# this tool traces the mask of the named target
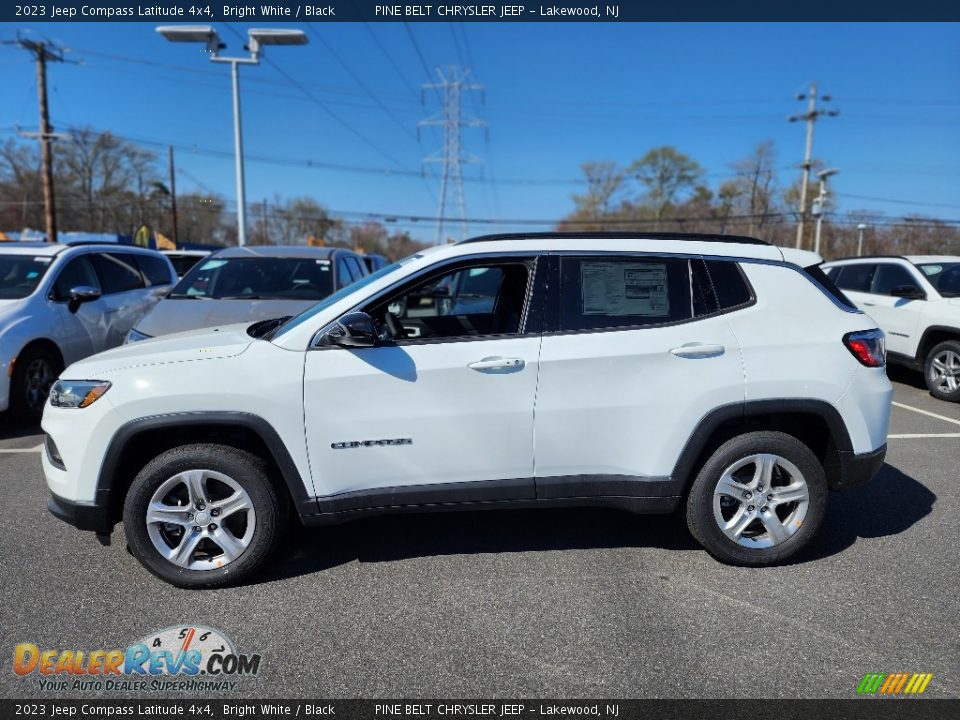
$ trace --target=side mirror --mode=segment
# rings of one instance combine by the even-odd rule
[[[904,285],[893,287],[890,291],[890,296],[899,297],[909,299],[925,299],[926,297],[925,293],[918,288],[912,285]]]
[[[374,320],[369,314],[357,311],[346,314],[339,319],[335,328],[328,333],[329,342],[338,346],[351,348],[366,347],[374,347],[377,343],[377,335]]]
[[[76,313],[81,304],[95,300],[101,297],[101,293],[99,289],[89,286],[77,286],[70,289],[68,304],[68,308],[71,313]]]

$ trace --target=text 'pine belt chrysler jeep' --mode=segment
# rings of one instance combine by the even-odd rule
[[[604,505],[640,513],[667,513],[682,507],[691,533],[716,559],[743,565],[768,565],[792,556],[814,536],[824,518],[828,492],[868,481],[883,463],[892,389],[885,374],[884,335],[831,284],[812,253],[783,250],[749,238],[679,235],[528,235],[486,237],[425,251],[366,276],[297,316],[172,335],[111,350],[69,366],[54,387],[41,424],[47,436],[43,462],[53,514],[104,539],[122,519],[129,548],[148,570],[176,586],[205,587],[237,582],[262,566],[292,515],[305,524],[335,523],[379,512]]]

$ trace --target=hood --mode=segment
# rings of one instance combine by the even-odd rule
[[[253,300],[229,299],[192,299],[167,297],[156,304],[136,325],[137,330],[152,337],[157,337],[202,328],[210,328],[244,321],[248,324],[262,320],[295,315],[319,302],[315,300],[287,300],[283,299]]]
[[[240,355],[254,340],[245,332],[251,323],[241,323],[214,329],[204,329],[176,334],[166,337],[131,343],[97,354],[73,364],[60,375],[73,379],[88,379],[107,373],[131,367],[216,359]]]

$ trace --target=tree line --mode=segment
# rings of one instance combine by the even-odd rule
[[[795,246],[801,193],[799,176],[793,184],[783,185],[778,180],[776,151],[772,140],[759,143],[750,154],[729,164],[730,176],[713,190],[707,185],[705,169],[691,157],[671,146],[655,147],[626,165],[613,161],[586,162],[581,166],[586,190],[573,196],[574,209],[558,225],[559,230],[578,231],[646,230],[738,234],[758,237],[779,246]],[[832,196],[828,194],[821,236],[820,253],[829,259],[856,254],[860,223],[864,223],[864,254],[960,254],[960,229],[953,223],[916,215],[893,219],[869,210],[853,210],[838,215]],[[804,228],[803,248],[812,249],[816,220],[809,215]],[[821,161],[813,163],[807,201],[817,194],[816,172],[824,167]]]
[[[162,159],[153,151],[108,133],[86,128],[71,131],[69,139],[54,143],[54,183],[58,224],[61,232],[75,231],[131,235],[144,224],[170,239],[174,237],[171,192]],[[308,196],[285,198],[277,196],[271,200],[248,204],[248,244],[302,245],[311,238],[326,245],[350,247],[397,260],[425,247],[405,232],[390,232],[380,223],[348,224],[332,216],[319,202]],[[40,157],[37,143],[10,139],[0,145],[0,230],[38,229],[45,226]],[[213,192],[176,193],[178,242],[231,246],[237,241],[236,214],[228,209],[225,197]]]

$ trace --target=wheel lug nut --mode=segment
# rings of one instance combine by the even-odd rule
[[[214,517],[218,516],[220,513],[220,509],[218,508],[216,508],[211,511],[211,515]]]
[[[188,519],[193,520],[194,516],[195,515],[191,512],[189,512],[188,515]]]
[[[194,532],[197,533],[201,531],[201,527],[199,526],[194,526],[193,529]]]
[[[746,499],[750,499],[752,496],[752,495],[749,491],[745,491],[742,496]]]
[[[772,494],[769,494],[767,497],[768,501],[773,501],[774,497]]]
[[[200,511],[202,511],[205,509],[205,505],[202,501],[200,502],[199,502],[197,506]]]
[[[761,509],[761,512],[764,513],[768,512],[768,508],[767,506],[763,506]]]
[[[214,523],[210,523],[212,524],[209,524],[207,529],[212,532],[213,531],[217,529],[217,525]]]
[[[747,509],[749,511],[747,512],[752,512],[755,510],[755,506],[753,505],[749,505]]]

